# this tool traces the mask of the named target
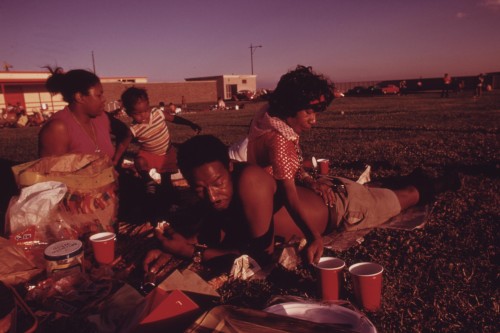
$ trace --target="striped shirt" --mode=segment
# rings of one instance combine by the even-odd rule
[[[170,145],[170,137],[164,114],[160,109],[152,108],[149,123],[139,124],[134,122],[130,127],[131,132],[138,141],[140,145],[141,150],[160,155],[165,155]]]

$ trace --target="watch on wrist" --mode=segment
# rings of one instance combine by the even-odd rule
[[[195,243],[197,244],[193,244],[194,250],[192,260],[196,263],[201,263],[202,261],[203,254],[207,247],[205,244],[201,244]]]

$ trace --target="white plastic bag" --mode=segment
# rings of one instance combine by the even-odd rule
[[[29,246],[46,245],[51,241],[54,227],[61,227],[60,225],[56,225],[58,206],[65,195],[67,191],[66,185],[60,182],[52,181],[48,181],[39,183],[23,188],[19,196],[12,199],[7,214],[7,232],[15,243],[19,245]]]
[[[247,160],[247,155],[248,137],[244,137],[244,138],[236,142],[229,147],[229,155],[232,160],[234,160],[242,162],[246,162]]]
[[[60,182],[52,181],[47,181],[29,186],[22,189],[20,195],[17,199],[11,206],[9,210],[10,228],[12,233],[20,229],[33,225],[37,225],[41,220],[46,218],[57,206],[66,193],[67,189],[66,185]]]
[[[249,279],[261,270],[261,268],[257,262],[253,259],[247,255],[243,255],[237,258],[236,258],[231,269],[230,276],[234,279],[238,279],[245,280]]]

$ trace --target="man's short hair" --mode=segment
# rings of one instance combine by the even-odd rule
[[[149,98],[146,89],[140,88],[134,86],[127,89],[123,92],[121,96],[122,104],[125,109],[126,113],[129,114],[133,111],[135,106],[139,100],[144,100],[149,101]]]
[[[229,158],[228,147],[213,135],[197,135],[183,142],[178,148],[177,158],[180,171],[185,176],[190,174],[194,168],[201,166],[208,163],[218,161],[222,163],[225,167],[229,168]]]
[[[322,103],[323,107],[319,111],[324,111],[334,98],[334,84],[328,79],[322,75],[314,72],[311,67],[306,67],[299,64],[295,70],[290,71],[282,76],[279,81],[276,88],[271,94],[269,101],[270,107],[268,113],[273,116],[283,119],[290,117],[294,117],[300,110],[308,109],[310,101],[318,100],[322,95],[326,100]]]

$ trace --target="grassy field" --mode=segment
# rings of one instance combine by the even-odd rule
[[[455,95],[443,100],[436,94],[385,97],[349,98],[335,100],[327,112],[318,115],[318,124],[311,132],[300,138],[305,157],[329,158],[335,175],[353,178],[358,177],[366,164],[371,164],[373,177],[406,174],[418,166],[431,174],[441,174],[447,166],[458,169],[463,185],[459,192],[442,194],[436,202],[430,220],[424,229],[416,231],[375,230],[367,236],[362,244],[343,253],[332,253],[350,263],[362,261],[377,261],[386,267],[383,308],[378,313],[367,315],[381,332],[498,332],[499,313],[498,270],[499,230],[498,226],[500,201],[499,156],[500,91],[494,91],[477,100],[468,95]],[[240,111],[193,111],[182,115],[201,125],[204,133],[218,135],[227,145],[244,136],[254,113],[264,102],[248,103]],[[18,162],[37,159],[37,128],[0,129],[0,158]],[[276,292],[303,295],[311,295],[297,272],[296,279],[288,279],[287,289],[272,280],[266,287]],[[192,135],[191,129],[171,124],[170,128],[174,142],[180,142]]]

